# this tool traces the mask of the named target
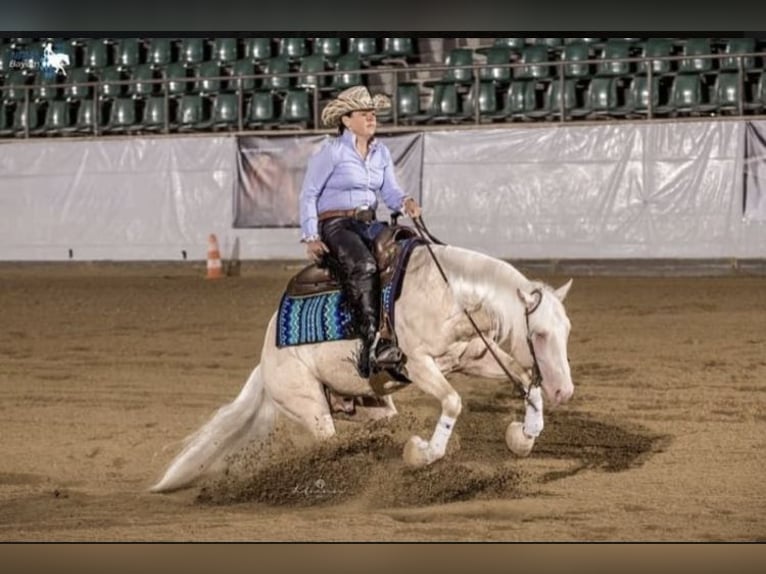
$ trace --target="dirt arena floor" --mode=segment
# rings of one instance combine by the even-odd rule
[[[700,277],[576,276],[566,304],[573,327],[569,350],[576,392],[570,404],[547,413],[545,429],[528,459],[515,459],[506,448],[502,434],[510,421],[523,418],[523,405],[508,383],[454,377],[465,406],[446,458],[426,469],[408,470],[401,460],[402,445],[410,434],[431,435],[439,405],[413,387],[394,394],[400,415],[393,421],[368,425],[338,420],[339,438],[317,446],[291,424],[282,423],[268,448],[246,450],[232,460],[229,473],[182,491],[160,496],[147,491],[179,449],[181,440],[237,394],[258,361],[265,325],[297,263],[245,263],[240,277],[207,282],[203,264],[0,264],[0,541],[766,541],[766,274]],[[559,287],[570,275],[539,271],[526,274]]]

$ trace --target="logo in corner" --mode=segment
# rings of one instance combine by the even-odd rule
[[[44,74],[51,75],[61,74],[67,76],[65,66],[70,66],[70,59],[68,54],[54,51],[52,42],[46,42],[40,63],[40,67]]]

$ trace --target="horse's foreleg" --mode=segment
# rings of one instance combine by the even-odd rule
[[[418,359],[410,358],[407,364],[408,374],[419,388],[437,398],[441,404],[442,411],[430,440],[426,441],[417,435],[411,437],[405,446],[403,457],[407,464],[413,466],[425,466],[443,457],[456,422],[462,408],[460,396],[441,373],[434,360],[429,357]]]

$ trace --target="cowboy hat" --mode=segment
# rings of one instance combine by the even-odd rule
[[[389,108],[391,104],[389,97],[382,94],[376,94],[373,98],[365,86],[354,86],[339,93],[336,98],[327,104],[322,113],[321,117],[322,121],[326,126],[333,127],[339,125],[341,117],[349,112],[361,110],[379,110]]]

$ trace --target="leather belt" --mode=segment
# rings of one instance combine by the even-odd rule
[[[370,222],[376,219],[375,211],[369,207],[362,207],[357,209],[345,210],[329,210],[318,214],[318,221],[322,221],[333,218],[346,217],[350,217],[363,222]]]

